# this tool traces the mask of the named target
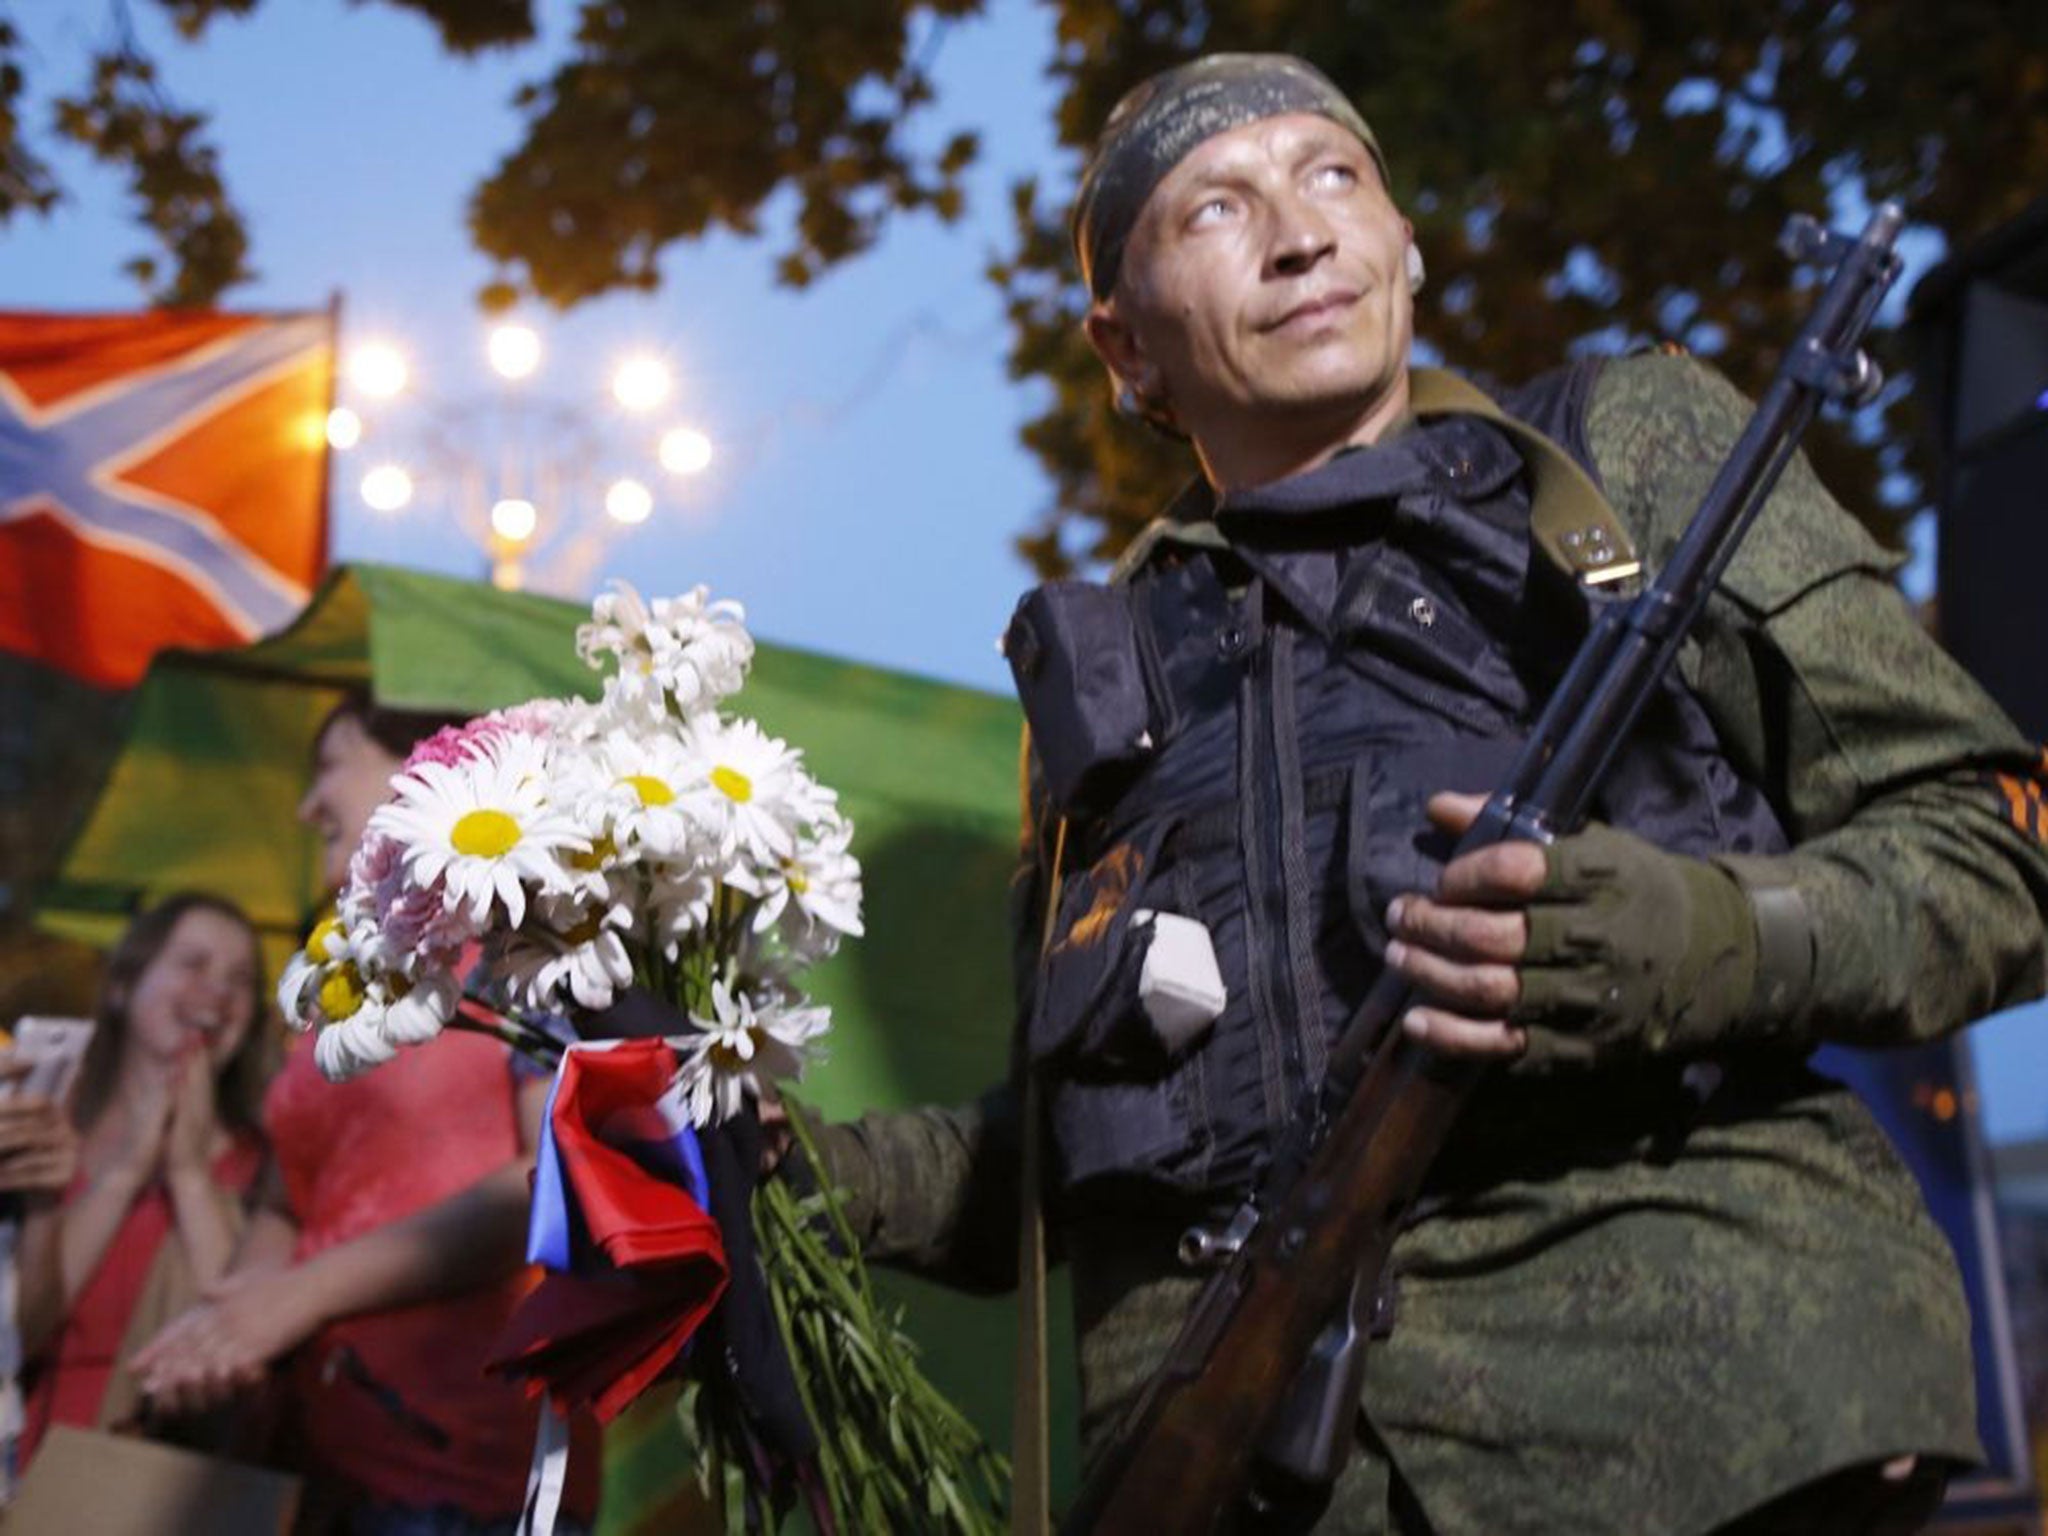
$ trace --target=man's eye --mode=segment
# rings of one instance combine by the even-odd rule
[[[1187,220],[1189,227],[1200,227],[1220,222],[1229,218],[1234,211],[1235,205],[1232,199],[1219,195],[1205,200],[1192,209]]]
[[[1312,175],[1312,181],[1318,188],[1345,189],[1358,183],[1357,171],[1346,163],[1331,163],[1317,168]]]

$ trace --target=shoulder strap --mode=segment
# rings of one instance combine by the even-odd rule
[[[1411,407],[1417,417],[1457,414],[1479,415],[1509,435],[1522,453],[1534,479],[1531,536],[1555,564],[1589,587],[1608,584],[1639,574],[1641,564],[1628,533],[1597,485],[1571,454],[1545,434],[1501,410],[1493,400],[1471,383],[1444,370],[1421,368],[1411,371]]]
[[[1214,523],[1205,519],[1185,521],[1161,515],[1146,525],[1120,555],[1109,574],[1108,581],[1113,585],[1128,582],[1162,543],[1213,550],[1229,550],[1230,542]]]

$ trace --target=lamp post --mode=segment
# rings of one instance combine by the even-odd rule
[[[679,482],[704,473],[713,459],[713,444],[700,429],[662,417],[674,390],[671,372],[658,356],[643,351],[620,360],[608,380],[608,399],[583,403],[544,396],[535,389],[546,354],[540,335],[528,325],[507,321],[493,326],[484,337],[484,355],[496,382],[488,392],[457,398],[430,395],[416,387],[404,351],[389,341],[369,341],[351,350],[345,363],[346,396],[328,418],[328,439],[334,450],[361,454],[366,463],[353,474],[357,494],[373,511],[390,517],[427,504],[444,510],[484,556],[494,585],[521,589],[545,559],[544,588],[580,597],[611,542],[655,515],[659,473]]]

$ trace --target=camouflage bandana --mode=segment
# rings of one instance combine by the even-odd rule
[[[1306,62],[1287,54],[1209,54],[1158,74],[1127,93],[1110,114],[1083,173],[1072,220],[1072,233],[1084,280],[1095,298],[1106,298],[1116,284],[1125,247],[1144,204],[1161,180],[1196,147],[1216,134],[1269,117],[1298,112],[1324,116],[1351,131],[1366,145],[1385,182],[1388,170],[1375,137],[1353,104],[1327,77]]]

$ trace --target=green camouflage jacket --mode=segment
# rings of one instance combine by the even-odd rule
[[[1797,1066],[1796,1056],[1824,1040],[1866,1045],[1922,1041],[2043,991],[2048,865],[2039,813],[2041,757],[1917,624],[1893,584],[1894,563],[1796,461],[1727,575],[1681,665],[1736,764],[1770,795],[1796,847],[1781,859],[1739,861],[1743,878],[1798,891],[1813,943],[1762,947],[1812,967],[1783,1036],[1799,1043],[1748,1091],[1713,1095],[1690,1116],[1632,1097],[1638,1076],[1503,1081],[1501,1097],[1530,1112],[1516,1136],[1490,1138],[1469,1112],[1446,1157],[1444,1187],[1396,1243],[1397,1318],[1367,1371],[1363,1443],[1320,1530],[1391,1532],[1390,1465],[1442,1536],[1510,1531],[1699,1533],[1832,1468],[1911,1451],[1966,1460],[1978,1455],[1967,1313],[1952,1257],[1887,1139],[1853,1095]],[[832,1131],[825,1154],[872,1256],[965,1283],[999,1284],[1014,1261],[1014,1114],[1001,1089],[977,1106],[876,1115]],[[1682,357],[1647,355],[1606,366],[1590,399],[1589,435],[1608,496],[1652,570],[1666,557],[1749,413],[1747,403],[1712,371]],[[1162,1354],[1200,1281],[1176,1269],[1172,1242],[1186,1214],[1149,1202],[1055,1213],[1074,1288],[1087,1455]]]

